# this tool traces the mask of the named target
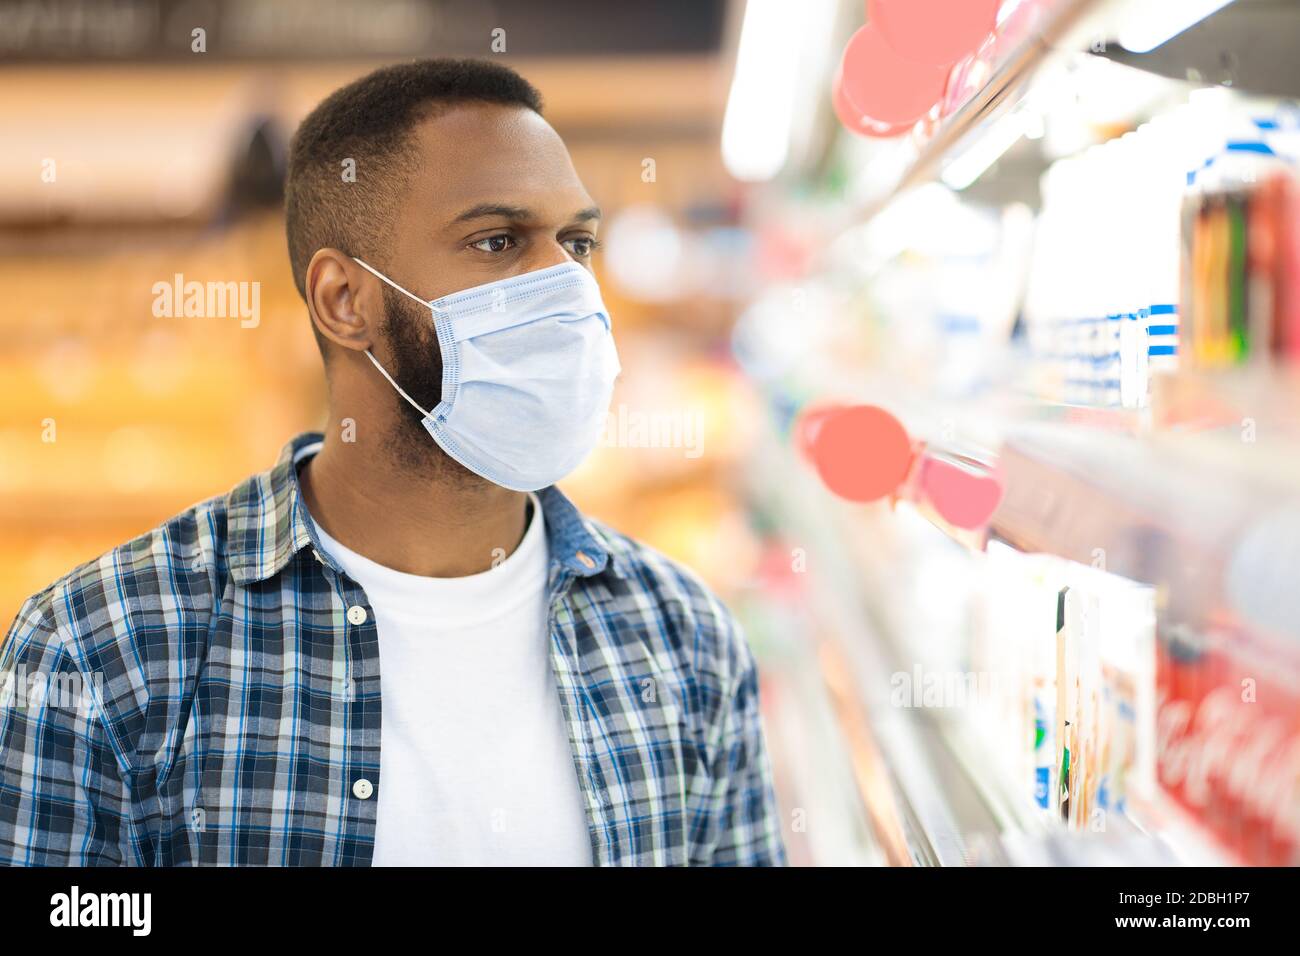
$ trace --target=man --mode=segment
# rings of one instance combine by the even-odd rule
[[[334,93],[305,118],[292,143],[286,192],[289,257],[325,362],[330,407],[326,431],[294,438],[275,466],[70,573],[24,603],[0,655],[0,671],[82,686],[91,706],[71,706],[48,692],[0,709],[0,861],[23,865],[783,864],[785,860],[760,724],[754,661],[732,616],[690,571],[579,512],[555,486],[595,444],[620,364],[590,264],[600,214],[578,179],[562,141],[542,117],[539,93],[513,71],[487,62],[432,60],[381,69]]]

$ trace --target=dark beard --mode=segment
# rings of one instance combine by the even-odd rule
[[[385,285],[382,290],[386,314],[380,332],[388,346],[390,376],[423,408],[432,411],[441,400],[443,365],[435,328],[429,311],[413,304],[399,293]],[[474,487],[485,481],[448,456],[436,443],[422,423],[423,416],[395,390],[389,388],[396,413],[397,426],[384,442],[386,451],[399,466],[414,475],[452,481],[463,487]]]

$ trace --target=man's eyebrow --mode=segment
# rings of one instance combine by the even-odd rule
[[[523,207],[494,203],[480,203],[465,210],[455,217],[451,222],[456,223],[489,217],[500,217],[517,220],[527,220],[533,217],[531,211]]]
[[[475,205],[458,214],[451,222],[460,223],[482,218],[497,217],[520,221],[528,221],[535,218],[534,212],[524,207],[490,202]],[[576,212],[571,220],[575,222],[601,219],[602,215],[599,206],[590,206]]]

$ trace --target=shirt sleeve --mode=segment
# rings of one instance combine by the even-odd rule
[[[30,600],[19,614],[0,648],[0,866],[99,866],[132,865],[140,862],[132,841],[131,804],[125,778],[101,714],[102,690],[82,673],[60,637]]]
[[[716,866],[787,866],[780,817],[773,786],[770,760],[762,728],[757,667],[738,623],[727,613],[730,635],[741,668],[733,691],[724,705],[723,727],[715,777],[719,782],[719,816],[718,839],[709,863]]]

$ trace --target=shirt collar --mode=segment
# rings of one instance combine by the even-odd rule
[[[314,546],[309,515],[302,500],[296,466],[319,450],[324,435],[311,432],[296,436],[282,450],[275,466],[246,480],[227,496],[230,572],[235,583],[242,586],[265,580],[280,572],[295,554],[306,547]],[[620,578],[627,573],[610,539],[588,520],[554,484],[536,492],[543,510],[551,561],[581,577],[595,576],[608,569]]]

